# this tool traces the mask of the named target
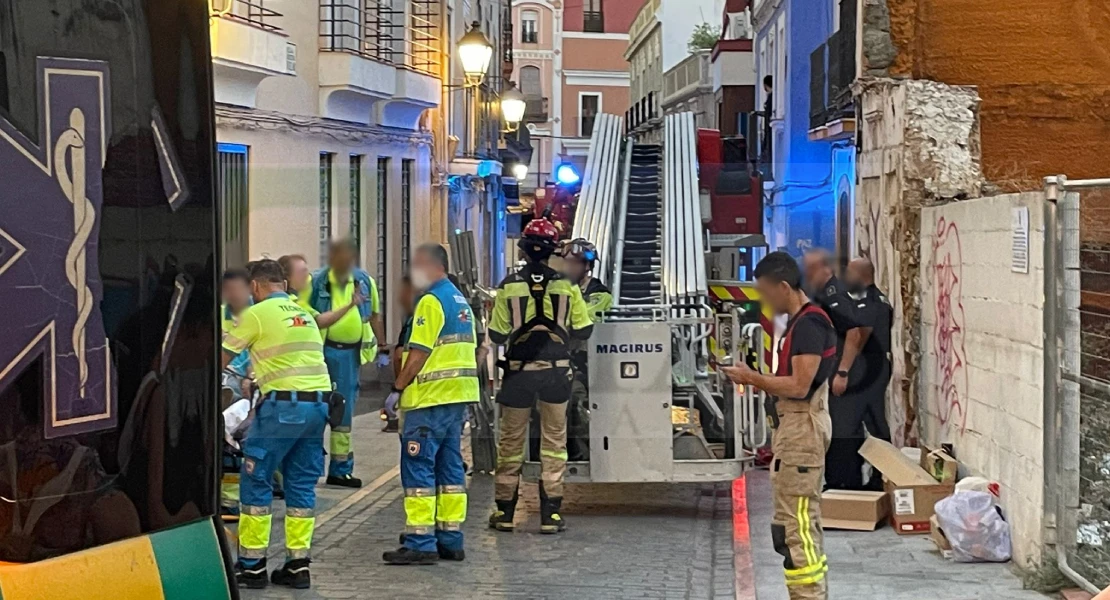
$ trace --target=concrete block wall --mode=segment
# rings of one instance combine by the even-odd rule
[[[1043,194],[1038,192],[995,196],[921,208],[921,268],[919,274],[921,359],[918,371],[918,430],[923,442],[932,445],[953,443],[958,460],[970,474],[998,481],[1001,488],[1001,503],[1012,526],[1015,565],[1030,572],[1040,566],[1043,549],[1043,342]],[[1012,272],[1012,208],[1027,207],[1029,215],[1029,273]]]

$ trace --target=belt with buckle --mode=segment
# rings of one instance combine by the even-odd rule
[[[323,401],[325,392],[320,391],[308,392],[276,391],[264,394],[263,398],[270,399],[277,401],[295,401],[316,402]]]
[[[326,340],[324,344],[327,347],[340,350],[362,350],[362,342],[348,343],[337,342],[329,340]]]

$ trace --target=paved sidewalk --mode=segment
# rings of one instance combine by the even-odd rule
[[[342,499],[342,504],[322,513],[314,544],[313,589],[301,592],[272,588],[259,592],[242,590],[243,600],[379,598],[451,599],[508,598],[547,600],[596,600],[638,598],[672,600],[733,600],[732,523],[728,486],[590,485],[568,486],[564,509],[570,528],[563,536],[540,536],[534,485],[524,486],[516,534],[496,533],[484,525],[492,502],[492,479],[481,475],[471,482],[470,516],[464,530],[468,538],[466,563],[444,563],[429,567],[391,567],[380,563],[381,552],[396,547],[404,519],[399,479],[395,477]],[[358,468],[389,475],[397,462],[396,437],[356,422],[357,445],[378,449],[373,469],[362,459]],[[280,562],[279,541],[275,535],[274,562]]]
[[[835,600],[1049,600],[1048,596],[1022,589],[1021,582],[1011,571],[1009,564],[959,564],[943,559],[927,536],[898,536],[889,526],[874,532],[825,531],[826,551],[829,561],[830,599]],[[788,600],[783,580],[781,556],[774,552],[770,537],[772,509],[768,471],[756,471],[748,474],[748,491],[753,555],[758,600]]]

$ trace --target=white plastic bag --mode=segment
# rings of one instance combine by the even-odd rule
[[[1010,526],[1001,516],[995,505],[995,498],[989,493],[974,491],[961,491],[938,502],[934,508],[941,528],[952,547],[953,557],[956,562],[1005,562],[1011,559],[1011,537]]]
[[[230,441],[233,446],[238,446],[234,442],[234,436],[249,418],[252,404],[249,399],[241,399],[233,404],[223,411],[226,438]]]

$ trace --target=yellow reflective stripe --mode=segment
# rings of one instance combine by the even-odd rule
[[[518,454],[520,455],[504,456],[498,456],[498,465],[520,463],[524,461],[524,454]]]
[[[223,339],[223,345],[232,350],[241,351],[249,346],[249,342],[225,332]]]
[[[467,377],[477,377],[478,373],[477,369],[473,368],[462,368],[458,369],[448,369],[419,374],[417,377],[417,382],[422,383],[447,379]]]
[[[442,494],[437,495],[436,504],[436,516],[437,522],[444,523],[460,523],[466,520],[467,506],[467,495],[464,493],[456,493]],[[445,529],[441,525],[439,529]]]
[[[258,515],[241,512],[239,524],[239,533],[240,555],[244,556],[244,551],[262,552],[258,558],[264,557],[269,545],[272,520],[272,514]],[[246,558],[255,558],[253,555]]]
[[[799,534],[801,538],[804,551],[808,565],[819,564],[817,557],[814,543],[810,531],[810,521],[808,513],[809,501],[809,497],[801,497],[798,501],[798,512]]]
[[[293,509],[290,509],[290,513],[285,517],[286,549],[291,558],[298,558],[306,556],[310,548],[315,524],[315,517],[291,516]]]
[[[301,376],[327,376],[328,372],[325,364],[295,367],[289,367],[266,373],[265,375],[259,375],[258,380],[258,384],[262,386],[282,378]],[[261,369],[262,365],[256,365],[256,369]]]
[[[786,586],[791,586],[810,585],[819,582],[824,579],[828,571],[827,565],[820,565],[820,571],[810,576],[795,578],[786,578]]]
[[[292,343],[280,344],[262,349],[253,348],[251,351],[252,358],[256,361],[264,360],[276,357],[286,353],[306,351],[307,352],[323,352],[323,342],[290,342]]]
[[[435,523],[436,509],[436,497],[433,495],[416,497],[406,496],[404,499],[404,505],[406,516],[406,527],[433,527]]]
[[[801,569],[783,569],[787,578],[796,578],[811,575],[827,567],[824,556],[822,560]]]
[[[568,453],[564,451],[541,450],[541,454],[542,456],[556,459],[566,461],[568,458]]]

